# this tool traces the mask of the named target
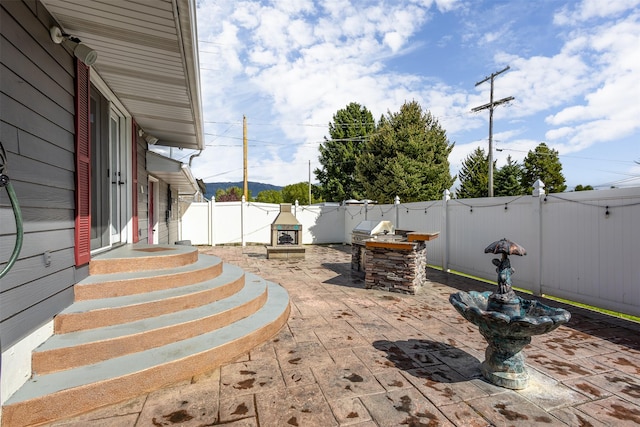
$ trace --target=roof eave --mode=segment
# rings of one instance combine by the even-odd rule
[[[196,9],[194,0],[174,0],[174,4],[178,13],[179,19],[176,19],[176,25],[179,29],[180,45],[183,52],[183,59],[186,72],[186,77],[190,95],[196,130],[196,136],[197,150],[204,150],[205,146],[204,141],[204,125],[202,105],[200,79]]]

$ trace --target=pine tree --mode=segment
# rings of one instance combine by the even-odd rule
[[[320,155],[319,160],[322,167],[313,171],[320,184],[321,195],[323,199],[331,201],[342,201],[348,199],[360,199],[364,196],[362,186],[356,181],[355,174],[356,161],[361,152],[367,136],[375,131],[375,122],[370,111],[356,103],[350,103],[343,109],[337,111],[333,118],[333,122],[329,124],[329,139],[325,137],[325,141],[319,146]]]
[[[488,197],[489,193],[488,188],[488,167],[489,161],[488,156],[482,148],[478,147],[470,154],[466,157],[462,164],[462,167],[459,173],[460,187],[456,193],[456,198],[469,198]],[[495,161],[494,168],[495,170]]]
[[[533,152],[530,150],[524,160],[523,174],[521,183],[523,187],[530,191],[533,189],[533,184],[538,178],[543,182],[548,193],[558,193],[566,190],[565,179],[562,173],[562,166],[560,162],[557,150],[551,149],[544,143],[540,143]]]
[[[581,191],[585,191],[594,190],[594,188],[590,185],[582,186],[584,185],[578,184],[574,189],[575,192]]]
[[[507,156],[507,163],[496,172],[494,176],[494,196],[515,196],[527,194],[527,189],[522,186],[522,166],[515,161],[512,160],[511,156]]]
[[[364,188],[366,197],[382,203],[391,203],[397,194],[401,200],[408,202],[440,199],[443,190],[450,188],[456,178],[450,176],[448,156],[454,145],[448,141],[444,130],[429,112],[424,113],[421,107],[415,100],[403,105],[398,113],[388,113],[386,117],[382,116],[376,131],[365,145],[356,167],[357,178]]]

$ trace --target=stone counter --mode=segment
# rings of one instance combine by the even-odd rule
[[[407,233],[407,241],[386,241],[370,240],[365,242],[364,260],[365,272],[365,289],[381,289],[394,292],[400,292],[412,294],[419,292],[427,280],[426,276],[427,256],[426,242],[438,238],[438,233],[412,233]]]

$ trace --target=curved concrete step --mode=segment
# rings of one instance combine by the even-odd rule
[[[222,271],[222,262],[218,257],[202,254],[196,262],[182,266],[163,269],[159,271],[153,270],[92,275],[86,278],[74,286],[74,296],[76,301],[105,298],[144,293],[192,284],[218,276]]]
[[[72,304],[54,318],[54,330],[56,334],[61,334],[131,322],[160,315],[196,307],[210,303],[227,297],[239,291],[244,286],[244,272],[236,266],[225,264],[222,273],[213,279],[190,285],[139,294],[93,300],[79,301]]]
[[[199,307],[123,324],[64,334],[54,335],[33,352],[32,370],[40,375],[78,367],[168,344],[221,328],[250,315],[260,309],[267,300],[267,286],[264,280],[252,274],[246,274],[244,287],[238,292],[229,297]]]
[[[264,306],[255,313],[228,326],[178,342],[94,364],[41,376],[36,375],[11,397],[7,401],[3,409],[3,425],[7,427],[37,425],[72,416],[103,406],[116,403],[213,369],[248,351],[275,334],[286,322],[290,310],[288,292],[278,285],[268,282],[268,298]]]
[[[129,244],[92,257],[89,266],[89,274],[93,275],[98,274],[107,274],[123,272],[130,272],[148,270],[157,270],[176,267],[191,264],[197,261],[198,257],[198,251],[196,247],[179,245],[172,246],[168,246],[137,244]]]

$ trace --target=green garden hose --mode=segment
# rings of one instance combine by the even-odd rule
[[[0,278],[4,277],[13,266],[18,258],[23,242],[23,232],[24,234],[22,215],[15,192],[8,176],[3,173],[5,166],[5,161],[6,157],[3,146],[2,148],[0,144],[0,187],[5,187],[12,207],[16,225],[16,239],[12,255],[0,273]]]

